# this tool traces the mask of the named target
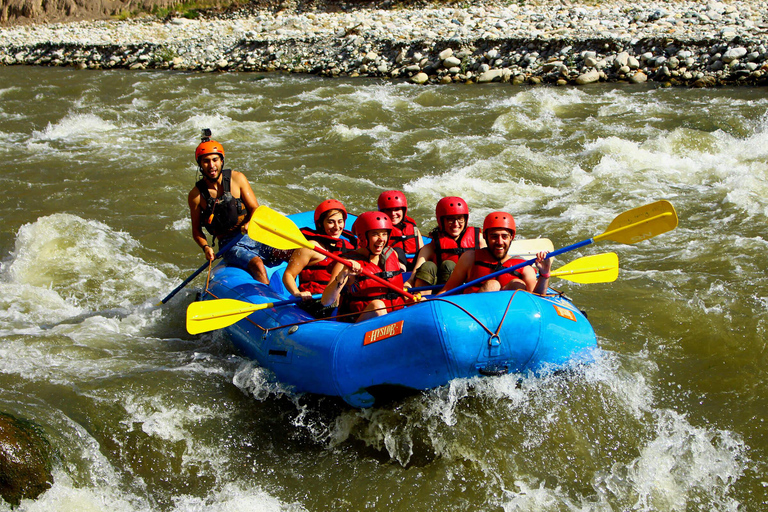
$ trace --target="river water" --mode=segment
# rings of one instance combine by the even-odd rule
[[[20,511],[434,510],[603,511],[764,510],[768,501],[767,336],[768,99],[763,89],[668,89],[614,84],[578,88],[487,86],[423,87],[379,81],[254,74],[196,74],[0,67],[0,129],[4,198],[0,203],[0,411],[36,421],[55,448],[54,486],[36,501],[23,501]],[[205,126],[225,145],[227,166],[247,173],[260,202],[287,214],[312,209],[322,198],[337,197],[355,213],[374,208],[379,191],[397,187],[408,194],[412,214],[426,231],[434,224],[434,204],[443,195],[461,195],[470,203],[472,224],[498,208],[514,213],[522,238],[547,236],[558,248],[599,234],[623,211],[664,198],[674,203],[681,221],[676,230],[635,245],[601,242],[562,256],[554,268],[581,256],[612,250],[620,255],[620,279],[606,284],[557,283],[589,316],[601,346],[596,362],[569,375],[513,376],[461,381],[378,408],[358,412],[327,398],[293,395],[236,352],[219,333],[189,336],[184,329],[185,307],[204,285],[204,274],[162,308],[154,305],[205,261],[191,238],[186,197],[197,176],[192,153]]]

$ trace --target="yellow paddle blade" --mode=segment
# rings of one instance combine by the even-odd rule
[[[248,226],[248,236],[253,239],[271,247],[282,250],[302,248],[314,249],[314,245],[306,239],[299,229],[290,219],[266,206],[261,205],[255,211]]]
[[[604,253],[580,258],[556,270],[550,272],[550,276],[559,278],[579,283],[595,283],[612,282],[617,279],[619,267],[618,258],[617,254],[612,253]]]
[[[191,303],[187,310],[186,326],[189,333],[194,334],[211,331],[227,327],[246,317],[255,311],[272,307],[273,303],[253,304],[232,299],[217,299],[219,300],[201,301]]]
[[[614,219],[605,232],[594,237],[593,241],[607,239],[626,244],[633,244],[661,234],[676,228],[678,224],[678,218],[674,208],[671,203],[665,200],[661,200],[656,202],[630,210],[621,214]]]
[[[544,238],[538,238],[540,239],[520,240],[511,241],[510,247],[507,254],[514,258],[527,260],[536,257],[536,253],[544,251],[549,253],[555,249],[551,240]]]

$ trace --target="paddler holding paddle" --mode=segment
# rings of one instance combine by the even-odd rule
[[[486,216],[483,225],[483,234],[487,247],[467,251],[462,254],[442,292],[446,292],[468,282],[526,261],[507,253],[516,233],[516,226],[513,216],[505,212],[492,212]],[[526,266],[467,288],[464,293],[520,289],[543,295],[547,289],[550,275],[551,259],[546,258],[548,252],[538,252],[535,264],[539,276],[532,266]]]
[[[326,306],[339,303],[338,315],[354,314],[350,316],[342,316],[341,320],[358,322],[402,308],[405,303],[404,294],[393,290],[403,290],[402,272],[397,254],[387,243],[393,228],[390,218],[382,212],[369,211],[361,214],[351,229],[358,239],[358,249],[345,255],[346,263],[337,262],[331,270],[331,279],[324,291],[320,302]],[[368,277],[366,273],[384,280],[391,286],[386,288],[380,283]]]
[[[246,270],[258,281],[265,284],[269,283],[264,259],[268,265],[277,264],[282,255],[276,253],[273,249],[251,239],[245,234],[251,217],[259,204],[247,179],[242,173],[228,169],[223,169],[224,157],[224,148],[219,142],[210,139],[211,131],[204,128],[202,142],[196,147],[195,156],[202,177],[188,195],[192,227],[192,237],[203,251],[207,260],[212,263],[216,256],[203,231],[203,226],[218,242],[220,247],[224,248],[237,237],[243,236],[229,249],[221,255],[228,264]]]
[[[461,254],[477,247],[485,247],[485,242],[481,235],[481,230],[468,225],[469,211],[468,205],[461,197],[449,196],[439,200],[435,209],[437,228],[430,232],[431,241],[420,249],[413,266],[415,270],[409,280],[409,284],[418,287],[441,284],[447,282]]]
[[[331,280],[331,270],[336,263],[334,259],[312,249],[301,247],[294,250],[283,275],[283,283],[287,291],[295,297],[303,299],[298,305],[318,319],[330,316],[335,308],[331,306],[324,306],[313,299],[313,295],[322,293]],[[348,213],[343,203],[335,199],[327,199],[320,203],[314,211],[315,229],[304,228],[300,231],[306,238],[317,246],[337,255],[342,256],[354,250],[357,244],[356,236],[344,228]],[[298,276],[298,287],[296,282]]]

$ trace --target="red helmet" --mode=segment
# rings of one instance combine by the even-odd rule
[[[407,200],[403,192],[395,190],[382,192],[378,198],[378,207],[379,211],[392,208],[403,208],[405,213],[407,213],[408,203],[407,205]]]
[[[205,142],[201,142],[197,147],[195,151],[195,158],[199,166],[200,159],[204,156],[211,154],[219,154],[224,161],[224,150],[221,144],[214,140],[210,140]]]
[[[436,216],[438,225],[442,230],[442,217],[452,215],[466,215],[468,218],[469,212],[467,204],[462,198],[454,196],[448,196],[450,197],[445,197],[438,201],[436,208]]]
[[[359,215],[352,227],[352,231],[358,239],[359,246],[366,249],[368,245],[367,232],[373,230],[386,229],[390,234],[393,227],[390,218],[385,214],[375,211],[369,211]]]
[[[340,201],[333,199],[327,199],[320,203],[316,208],[314,212],[314,220],[317,230],[321,229],[321,219],[323,214],[331,210],[341,210],[343,219],[345,222],[347,218],[347,211],[344,205]]]
[[[516,225],[513,216],[505,212],[498,211],[488,214],[486,217],[483,224],[483,234],[486,238],[488,229],[498,229],[500,228],[510,230],[513,240],[516,233]]]

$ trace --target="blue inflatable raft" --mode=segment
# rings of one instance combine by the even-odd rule
[[[501,291],[434,298],[382,316],[355,324],[314,318],[298,307],[290,305],[259,310],[224,329],[235,347],[273,373],[280,382],[292,386],[294,391],[336,396],[355,407],[372,407],[378,397],[389,396],[395,391],[429,389],[444,385],[452,379],[554,370],[591,360],[597,344],[595,332],[583,313],[564,296],[556,292],[544,297],[521,291]],[[254,304],[272,303],[290,298],[280,282],[285,265],[272,269],[270,286],[255,282],[248,273],[240,269],[219,265],[213,270],[207,293],[202,300],[229,298]],[[290,216],[297,225],[304,226],[312,222],[311,212]]]

